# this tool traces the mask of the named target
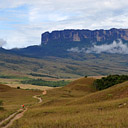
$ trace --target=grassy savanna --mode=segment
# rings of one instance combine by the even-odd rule
[[[98,75],[118,74],[127,74],[128,70],[126,55],[110,54],[112,55],[103,54],[97,55],[93,54],[79,55],[72,54],[71,58],[47,57],[41,59],[35,58],[26,57],[14,54],[0,53],[0,71],[4,74],[8,74],[20,76],[38,77],[48,77],[51,79],[63,78],[66,79],[74,78],[78,78],[82,76],[89,75],[87,76]]]
[[[34,106],[25,113],[24,117],[19,120],[15,122],[11,128],[65,128],[128,128],[128,114],[127,110],[128,104],[128,82],[121,83],[113,86],[107,89],[101,91],[97,91],[93,85],[93,83],[94,79],[90,78],[81,78],[62,88],[50,90],[48,91],[47,95],[43,96],[42,95],[43,101],[43,103],[34,107]]]
[[[20,82],[26,79],[10,79],[4,78],[0,78],[0,82],[1,84],[5,84],[11,87],[15,88],[20,87],[22,89],[33,89],[42,90],[46,90],[53,89],[53,87],[43,86],[39,86],[28,84],[23,84]]]
[[[0,101],[4,102],[3,103],[2,108],[3,106],[3,110],[0,110],[0,121],[4,119],[10,115],[12,113],[16,112],[16,110],[20,109],[23,104],[26,106],[30,106],[36,103],[38,101],[32,97],[35,95],[38,95],[42,92],[38,91],[32,90],[25,90],[12,88],[8,86],[0,84]]]

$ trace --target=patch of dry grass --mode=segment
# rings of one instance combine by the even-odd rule
[[[49,90],[47,95],[43,96],[42,95],[43,103],[35,106],[33,106],[25,113],[24,117],[19,120],[14,122],[13,126],[9,127],[12,128],[128,128],[128,110],[127,112],[128,104],[128,97],[125,92],[123,91],[127,89],[127,84],[126,82],[118,85],[116,85],[108,89],[101,91],[95,92],[95,88],[92,88],[92,80],[87,78],[82,78],[69,85],[66,87],[58,89],[50,90]],[[90,86],[92,90],[88,89],[78,88],[77,86],[81,87],[81,84],[86,87]],[[111,98],[105,98],[103,101],[101,97],[107,96],[111,96]],[[119,98],[114,98],[119,95],[121,97]],[[93,97],[97,101],[93,102]]]
[[[5,118],[9,115],[14,112],[18,109],[20,109],[22,104],[26,105],[24,106],[29,106],[35,103],[36,101],[37,100],[33,98],[33,96],[41,93],[40,91],[30,90],[26,90],[11,88],[5,85],[0,85],[0,100],[4,101],[3,102],[3,104],[4,110],[1,110],[0,113],[0,120],[4,119]]]
[[[112,102],[106,102],[106,103],[86,105],[79,106],[81,105],[71,106],[58,106],[40,107],[34,108],[28,111],[23,118],[15,122],[13,126],[11,128],[55,128],[87,128],[85,127],[94,128],[127,128],[128,126],[128,116],[127,107],[122,108],[118,108],[115,104],[111,105]],[[98,108],[103,106],[103,110],[99,110]]]
[[[93,103],[103,101],[116,99],[120,99],[128,97],[128,81],[125,82],[117,85],[116,85],[104,90],[95,92],[94,93],[90,93],[90,94],[81,98],[77,100],[75,100],[72,102],[70,103],[73,104],[78,104]]]
[[[16,79],[6,79],[0,78],[0,82],[3,84],[5,84],[13,88],[21,87],[19,88],[24,89],[33,89],[42,90],[46,90],[53,89],[53,87],[42,86],[38,86],[29,84],[21,84],[20,81],[22,80]]]

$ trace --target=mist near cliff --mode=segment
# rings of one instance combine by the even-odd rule
[[[117,41],[113,41],[113,43],[109,44],[97,45],[93,45],[92,47],[85,49],[87,48],[81,48],[81,49],[77,47],[72,48],[67,50],[69,52],[84,53],[94,53],[98,54],[102,53],[106,53],[121,54],[128,54],[128,45],[123,43],[120,39],[117,43]]]
[[[7,42],[5,40],[1,39],[0,40],[0,47],[4,46]]]

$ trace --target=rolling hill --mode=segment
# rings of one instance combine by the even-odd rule
[[[125,99],[125,98],[127,99],[128,96],[128,81],[120,84],[118,84],[113,86],[107,89],[100,91],[98,91],[94,93],[90,94],[87,96],[85,96],[76,101],[73,101],[75,102],[70,104],[83,104],[99,102],[114,100]],[[126,99],[126,102],[128,101]]]
[[[21,119],[17,122],[15,122],[11,128],[30,127],[37,127],[50,128],[54,127],[59,128],[65,127],[64,128],[72,127],[70,128],[82,128],[86,127],[93,128],[101,128],[118,127],[122,127],[127,128],[128,125],[127,120],[128,95],[128,91],[127,89],[128,83],[127,81],[123,83],[122,83],[101,91],[97,91],[93,88],[92,84],[94,80],[95,79],[89,78],[81,78],[62,88],[55,89],[53,90],[49,90],[45,96],[42,96],[43,100],[43,102],[39,105],[34,106],[28,111],[26,113],[22,119]],[[92,89],[87,89],[90,88]]]

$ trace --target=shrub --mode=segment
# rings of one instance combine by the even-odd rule
[[[19,85],[18,87],[17,85],[17,89],[20,89]]]
[[[93,83],[97,90],[102,90],[110,87],[117,84],[124,82],[128,80],[128,75],[110,75],[106,77],[101,78],[103,79],[98,79],[93,82],[95,83]]]

